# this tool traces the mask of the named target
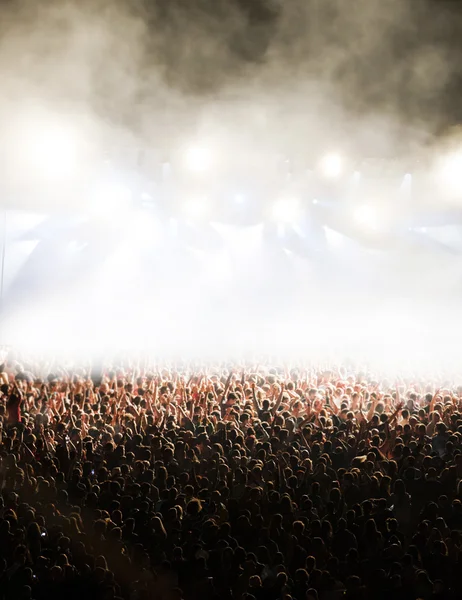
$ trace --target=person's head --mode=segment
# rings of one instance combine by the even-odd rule
[[[186,507],[186,512],[188,515],[193,517],[198,516],[202,509],[202,507],[201,503],[199,499],[193,498],[188,503]]]

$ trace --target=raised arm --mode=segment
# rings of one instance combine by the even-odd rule
[[[254,383],[253,382],[251,386],[252,392],[252,401],[255,411],[258,413],[261,409],[260,404],[259,406],[258,400],[256,394],[256,384]]]
[[[276,415],[278,410],[282,403],[284,395],[285,387],[284,381],[281,385],[281,388],[279,396],[274,406],[272,407],[271,412],[272,416]],[[254,396],[254,392],[253,390],[253,394]]]

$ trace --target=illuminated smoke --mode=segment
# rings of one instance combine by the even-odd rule
[[[73,6],[67,3],[13,4],[4,9],[0,50],[2,154],[7,157],[5,181],[29,192],[24,202],[55,209],[64,203],[81,206],[79,175],[91,176],[109,147],[136,153],[138,149],[182,159],[182,148],[191,143],[196,149],[188,163],[200,178],[233,162],[242,151],[263,160],[273,153],[301,156],[313,164],[333,151],[326,173],[335,179],[350,158],[439,152],[439,143],[433,136],[453,121],[460,98],[450,90],[460,73],[460,19],[446,2],[394,0],[330,0],[228,1],[147,1],[136,3],[82,2]],[[407,349],[423,339],[421,322],[446,328],[448,323],[426,318],[443,291],[455,294],[458,264],[435,253],[404,250],[398,241],[389,245],[386,266],[378,258],[360,277],[374,282],[366,295],[354,276],[342,279],[342,267],[325,273],[321,285],[315,276],[302,286],[317,288],[309,313],[324,316],[308,319],[303,301],[287,315],[287,296],[296,297],[298,285],[276,280],[264,289],[249,277],[243,291],[242,270],[249,262],[241,258],[232,277],[228,296],[214,292],[213,274],[230,268],[230,250],[203,267],[209,286],[206,293],[183,265],[178,276],[161,290],[156,282],[137,295],[121,290],[130,278],[133,286],[142,273],[138,264],[130,268],[130,249],[138,240],[131,240],[117,256],[127,261],[120,274],[112,264],[108,284],[94,275],[78,283],[86,305],[70,301],[65,288],[34,303],[37,313],[68,326],[68,337],[76,340],[80,327],[69,323],[73,309],[83,315],[82,321],[92,318],[106,340],[117,331],[131,337],[133,329],[154,328],[163,348],[187,343],[185,332],[198,310],[208,334],[201,339],[200,352],[235,349],[244,339],[249,347],[301,351],[306,342],[315,351],[356,336],[366,344],[386,338],[389,348],[397,344],[390,331],[402,330],[406,315],[414,315],[413,303],[425,304],[419,323],[406,330]],[[15,123],[36,112],[57,116],[84,135],[86,142],[79,146],[84,166],[72,179],[72,185],[49,198],[33,185],[34,170],[15,160],[27,142],[19,137]],[[74,151],[63,150],[57,133],[52,147],[39,144],[38,152],[59,153],[61,174],[72,166]],[[209,209],[201,196],[191,194],[195,201],[185,209],[190,220],[200,220]],[[373,208],[357,214],[357,226],[365,228],[378,220]],[[277,205],[272,216],[279,222],[296,219],[296,195],[288,194],[295,206],[290,216]],[[257,271],[271,279],[272,263],[260,263]],[[164,269],[179,269],[179,263],[166,256]],[[407,308],[395,308],[395,298],[405,297]],[[377,314],[366,307],[382,305]],[[111,314],[103,325],[100,315]],[[206,152],[213,146],[213,162]],[[362,344],[351,341],[352,351]],[[380,270],[379,279],[369,273]],[[333,237],[340,246],[343,237]]]

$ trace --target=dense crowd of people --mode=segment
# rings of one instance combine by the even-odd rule
[[[235,600],[381,600],[437,600],[462,598],[462,388],[455,381],[423,381],[415,377],[386,380],[376,374],[351,368],[292,368],[261,365],[210,365],[203,369],[187,364],[166,367],[112,362],[95,374],[91,369],[23,362],[10,354],[0,367],[0,600],[55,600],[85,597],[89,600],[204,600],[217,598]]]

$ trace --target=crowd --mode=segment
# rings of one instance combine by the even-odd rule
[[[386,380],[373,373],[353,369],[218,365],[201,369],[187,364],[166,368],[143,364],[109,364],[96,375],[91,369],[22,362],[10,354],[0,367],[0,600],[98,600],[210,600],[217,598],[224,600],[382,600],[437,600],[462,598],[462,389],[453,381],[422,381],[415,377]]]

